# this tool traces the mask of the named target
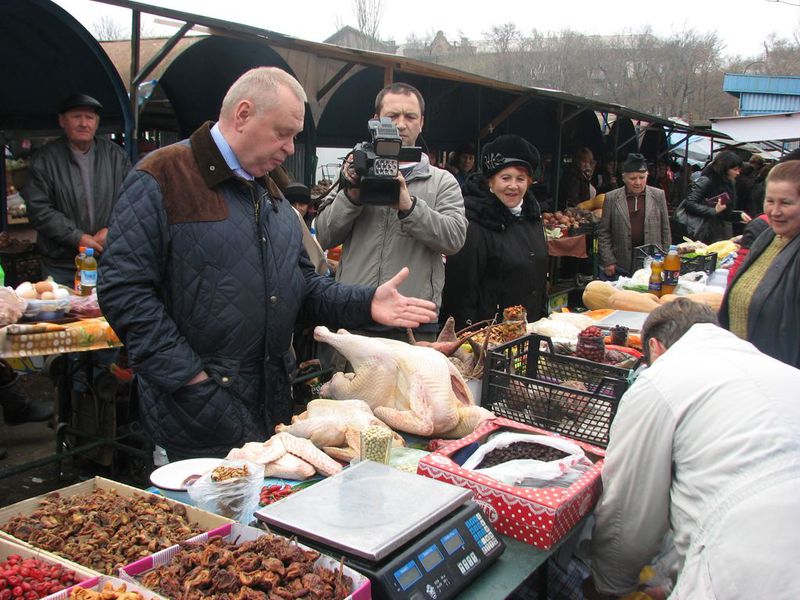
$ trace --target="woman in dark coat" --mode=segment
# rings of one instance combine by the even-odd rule
[[[704,222],[698,230],[688,234],[708,244],[733,237],[732,222],[749,222],[750,218],[747,214],[739,210],[734,210],[737,200],[735,182],[741,170],[742,160],[734,152],[722,150],[702,172],[701,176],[692,186],[687,197],[685,208],[687,213],[703,218]],[[727,193],[727,200],[722,196]]]
[[[440,318],[454,317],[458,328],[501,314],[505,307],[521,305],[526,308],[529,322],[546,315],[546,293],[548,258],[540,207],[530,188],[533,174],[539,162],[537,150],[520,136],[504,134],[485,146],[481,162],[481,171],[468,179],[463,190],[466,215],[469,222],[466,241],[461,251],[447,258],[445,284]]]

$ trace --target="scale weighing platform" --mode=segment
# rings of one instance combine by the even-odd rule
[[[256,517],[283,533],[296,534],[306,543],[334,557],[345,554],[346,564],[370,577],[374,599],[444,600],[453,597],[500,556],[506,547],[467,490],[370,461],[364,461],[255,513]]]

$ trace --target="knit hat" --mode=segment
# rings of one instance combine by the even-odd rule
[[[534,146],[519,136],[511,134],[500,136],[484,146],[481,161],[482,170],[485,176],[489,177],[509,166],[521,166],[527,169],[532,177],[539,163],[539,153]]]
[[[644,172],[648,171],[647,163],[645,158],[642,154],[636,153],[630,153],[623,164],[621,170],[622,173]]]
[[[85,94],[74,94],[62,100],[58,111],[60,115],[71,109],[82,107],[90,108],[99,115],[103,109],[102,104],[94,98]]]
[[[284,195],[290,203],[309,204],[310,202],[310,193],[308,187],[301,183],[289,183],[284,190]]]

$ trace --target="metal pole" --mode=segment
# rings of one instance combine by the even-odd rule
[[[141,12],[133,9],[132,14],[131,41],[131,54],[129,96],[132,119],[131,126],[131,130],[128,134],[128,151],[132,162],[136,162],[138,155],[138,130],[139,126],[138,87],[136,80],[140,67],[140,58]]]
[[[554,211],[559,209],[559,202],[560,182],[562,159],[561,161],[562,144],[564,103],[559,101],[558,106],[557,130],[556,134],[557,136],[553,160],[555,168],[553,172],[554,179],[553,186],[554,193],[553,200]]]
[[[6,197],[7,183],[7,175],[5,163],[5,151],[6,147],[5,142],[5,138],[0,131],[0,148],[3,152],[3,158],[2,163],[0,166],[0,231],[7,231],[7,201]]]

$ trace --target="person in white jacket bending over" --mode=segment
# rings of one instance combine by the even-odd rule
[[[591,542],[593,582],[600,595],[621,596],[636,589],[639,573],[660,551],[663,537],[671,530],[679,562],[676,581],[670,599],[800,598],[800,583],[794,563],[800,537],[800,371],[759,352],[754,346],[717,326],[715,314],[705,306],[686,299],[678,299],[653,311],[643,326],[642,339],[649,366],[621,400],[611,432],[603,476],[603,494],[595,511],[596,521]]]

